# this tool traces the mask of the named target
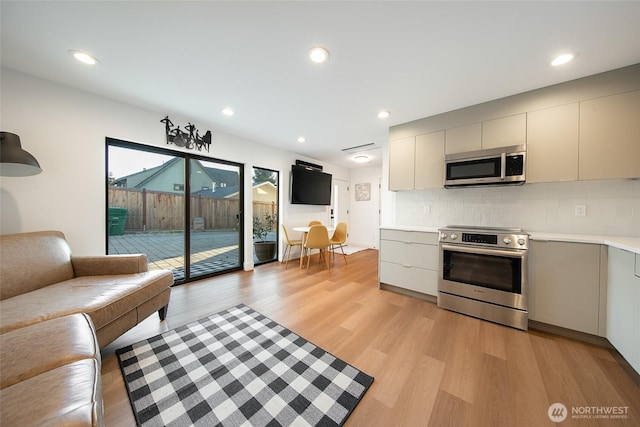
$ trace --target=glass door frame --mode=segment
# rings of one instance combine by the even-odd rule
[[[276,182],[275,201],[271,201],[274,203],[276,211],[276,220],[273,232],[275,233],[275,254],[273,258],[261,261],[256,256],[254,247],[253,256],[253,260],[254,266],[261,265],[278,261],[280,250],[280,226],[281,222],[280,197],[281,174],[278,170],[254,165],[252,167],[252,191],[254,191],[255,182],[253,182],[253,171],[257,169],[264,171],[270,172],[275,176]],[[256,200],[254,199],[252,193],[252,217],[257,214],[254,212]],[[252,243],[255,247],[255,240],[252,232]]]
[[[111,146],[171,156],[182,159],[184,163],[184,191],[183,233],[184,239],[183,247],[184,267],[184,279],[174,284],[182,284],[233,271],[241,270],[244,263],[244,237],[245,233],[244,220],[244,184],[245,165],[243,164],[200,155],[194,153],[172,150],[167,148],[142,144],[114,138],[105,137],[105,237],[105,253],[109,253],[109,223],[108,219],[109,199],[108,191],[109,187],[109,147]],[[191,207],[191,185],[190,181],[191,171],[191,160],[198,160],[208,162],[214,162],[237,167],[239,172],[238,183],[239,188],[238,237],[238,267],[223,270],[191,278],[191,231],[190,227]]]

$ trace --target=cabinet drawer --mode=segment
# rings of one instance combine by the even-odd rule
[[[437,271],[414,267],[406,267],[402,265],[383,261],[380,264],[380,282],[386,284],[403,288],[430,295],[437,296]]]
[[[438,233],[425,232],[411,231],[397,230],[385,229],[380,229],[380,239],[408,242],[421,243],[434,245],[438,245]]]
[[[380,253],[381,261],[389,262],[402,265],[406,267],[419,267],[433,270],[437,270],[438,258],[438,246],[389,240],[381,240],[380,245]]]

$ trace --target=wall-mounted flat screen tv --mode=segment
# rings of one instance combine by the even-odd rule
[[[332,175],[324,172],[302,166],[292,165],[291,174],[291,204],[319,205],[331,205],[331,187]]]

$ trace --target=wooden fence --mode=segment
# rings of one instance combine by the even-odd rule
[[[170,231],[183,229],[184,205],[184,196],[180,194],[133,189],[127,189],[108,187],[108,206],[128,209],[124,230],[132,232],[143,231]],[[197,195],[190,197],[191,208],[190,227],[194,226],[194,218],[204,218],[204,230],[237,230],[239,225],[240,201],[236,199],[221,199]],[[263,216],[267,212],[273,214],[278,212],[275,203],[253,202],[253,215]]]

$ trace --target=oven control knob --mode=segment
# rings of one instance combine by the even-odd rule
[[[525,239],[521,238],[518,239],[518,244],[520,245],[524,245],[525,243]]]
[[[504,243],[506,244],[510,244],[512,242],[511,238],[505,237],[503,240]]]
[[[444,240],[445,239],[447,238],[447,234],[445,232],[441,232],[440,235],[440,239]]]
[[[456,240],[458,236],[456,235],[458,234],[452,233],[454,234],[450,234],[452,235],[450,236],[452,240]]]

